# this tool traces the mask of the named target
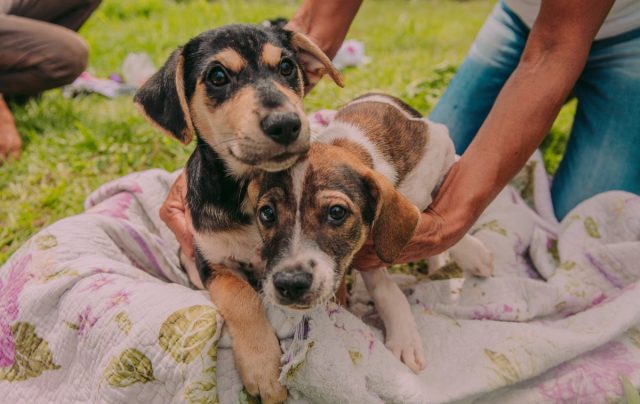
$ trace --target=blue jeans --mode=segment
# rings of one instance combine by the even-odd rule
[[[586,65],[575,86],[574,93],[578,101],[577,109],[566,150],[553,181],[551,192],[556,215],[560,220],[577,204],[598,193],[610,190],[623,190],[640,194],[640,28],[617,36],[596,41],[592,45]],[[502,3],[498,3],[488,18],[448,88],[430,115],[430,119],[448,126],[458,154],[462,154],[478,131],[493,105],[502,87],[518,64],[526,42],[529,30],[519,18]]]

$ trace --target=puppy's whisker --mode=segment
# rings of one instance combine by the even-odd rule
[[[212,148],[215,148],[222,145],[227,144],[233,143],[235,142],[239,142],[239,139],[231,138],[233,139],[227,139],[214,144],[206,143],[203,144],[203,143],[198,144],[197,147],[201,147],[208,146]]]
[[[227,143],[237,142],[239,139],[235,138],[233,132],[229,132],[227,133],[221,133],[220,136],[230,136],[229,138],[216,143],[212,144],[208,142],[200,143],[199,142],[197,147],[205,146],[205,145],[213,148],[214,147]]]
[[[259,297],[263,306],[264,307],[265,307],[270,303],[269,300],[263,290],[260,290],[258,294]]]
[[[259,298],[263,308],[269,307],[269,306],[273,305],[272,301],[267,296],[263,289],[260,289],[259,293],[257,293],[257,295]]]

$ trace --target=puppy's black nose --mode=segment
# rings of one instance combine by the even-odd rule
[[[273,282],[277,292],[280,296],[292,301],[294,301],[302,296],[306,292],[308,291],[313,281],[313,277],[311,273],[300,271],[294,272],[277,272],[273,277]]]
[[[297,139],[299,135],[301,127],[301,122],[297,114],[292,112],[285,113],[271,113],[261,121],[261,127],[265,134],[278,143],[285,145],[291,143]]]

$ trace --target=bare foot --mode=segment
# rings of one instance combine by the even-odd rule
[[[0,97],[0,163],[8,156],[19,157],[22,142],[12,115],[1,94]]]

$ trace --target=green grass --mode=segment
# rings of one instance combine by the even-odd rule
[[[84,198],[100,184],[134,171],[156,168],[173,170],[183,166],[191,150],[157,132],[139,114],[128,97],[110,100],[95,95],[69,100],[62,97],[61,90],[52,90],[23,107],[15,107],[14,113],[24,144],[21,160],[0,165],[0,264],[28,238],[43,227],[61,218],[81,212]],[[336,107],[364,91],[381,90],[401,97],[426,114],[433,106],[462,60],[494,2],[487,0],[460,1],[444,0],[417,1],[381,0],[366,0],[348,36],[362,40],[372,61],[363,68],[346,70],[347,88],[339,89],[327,81],[320,84],[306,100],[307,110]],[[256,23],[268,18],[293,15],[298,1],[220,1],[106,0],[81,31],[91,46],[90,72],[102,77],[120,70],[121,63],[129,52],[147,52],[159,67],[174,48],[200,32],[224,24],[238,22]],[[570,108],[561,115],[545,145],[548,151],[545,157],[549,168],[556,168],[570,124]]]

